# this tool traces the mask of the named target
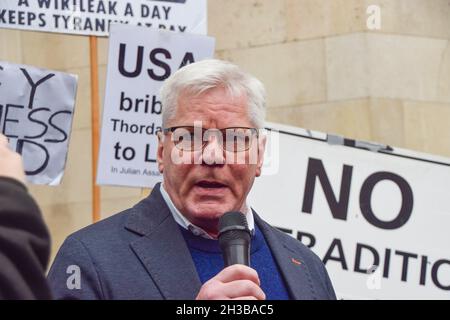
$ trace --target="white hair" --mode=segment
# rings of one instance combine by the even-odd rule
[[[229,62],[215,59],[208,59],[193,63],[181,68],[167,79],[164,83],[161,89],[160,94],[162,106],[162,123],[165,128],[169,120],[174,118],[176,110],[179,95],[184,92],[195,95],[203,93],[211,89],[221,87],[225,88],[232,98],[237,98],[244,94],[247,97],[249,118],[253,125],[259,128],[263,128],[264,124],[266,109],[266,92],[263,84],[253,76],[245,72],[235,65]]]

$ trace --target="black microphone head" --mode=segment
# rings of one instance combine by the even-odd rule
[[[227,231],[230,227],[232,228],[236,226],[238,230],[239,229],[244,228],[244,229],[248,229],[248,225],[247,220],[244,214],[240,212],[227,212],[219,218],[219,233],[221,233]]]
[[[224,260],[224,265],[229,266],[235,264],[241,264],[250,266],[250,241],[251,237],[246,217],[240,212],[226,212],[219,220],[219,244],[221,248]]]
[[[231,241],[236,240],[242,240],[249,243],[250,241],[250,229],[249,231],[247,220],[244,214],[240,212],[228,212],[220,217],[219,222],[219,242],[221,246],[225,245]]]

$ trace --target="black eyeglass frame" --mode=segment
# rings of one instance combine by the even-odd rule
[[[219,129],[217,128],[207,128],[191,126],[186,125],[184,126],[177,126],[165,128],[161,129],[164,134],[173,133],[176,129],[183,128],[187,128],[195,130],[195,128],[199,128],[202,129],[202,136],[203,138],[205,132],[209,130],[216,131],[220,131],[222,135],[222,137],[226,136],[226,130],[233,129],[244,129],[251,130],[251,134],[252,136],[256,134],[256,137],[258,140],[259,136],[259,130],[258,128],[250,127],[228,127]],[[202,149],[201,147],[202,151],[208,143],[208,141],[202,141]],[[236,152],[243,152],[249,150],[250,148],[251,143],[249,143],[249,145],[245,150],[235,151]],[[222,149],[225,151],[230,151],[226,149],[226,143],[222,143]],[[192,150],[184,150],[187,151],[199,151],[194,149]],[[174,146],[178,148],[176,144]]]

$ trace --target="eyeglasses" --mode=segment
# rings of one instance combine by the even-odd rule
[[[162,129],[164,134],[172,133],[172,140],[177,148],[183,151],[194,151],[203,150],[210,141],[211,136],[215,136],[224,151],[234,152],[235,153],[249,150],[253,142],[255,136],[258,138],[258,129],[245,127],[232,127],[220,129],[213,128],[209,129],[197,126],[176,126]]]

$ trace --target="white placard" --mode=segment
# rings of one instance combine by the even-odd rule
[[[168,31],[158,31],[145,28],[120,25],[113,25],[110,38],[109,55],[105,100],[103,114],[101,140],[97,180],[98,184],[144,187],[151,187],[162,179],[156,164],[157,132],[161,130],[161,104],[159,98],[159,90],[164,80],[184,65],[207,58],[213,57],[214,51],[214,39],[206,36],[177,33]]]
[[[85,35],[108,36],[110,25],[116,23],[143,26],[155,29],[163,29],[175,31],[202,34],[207,34],[207,9],[206,0],[80,0],[0,0],[0,28],[6,28]]]
[[[0,61],[0,132],[8,137],[10,147],[22,155],[28,181],[37,184],[43,184],[56,185],[60,183],[64,172],[73,117],[77,84],[77,77],[71,74],[41,69],[35,67],[8,63]]]
[[[279,158],[277,169],[256,179],[249,198],[251,206],[273,225],[282,228],[293,236],[299,238],[324,260],[338,296],[349,299],[450,299],[450,293],[450,172],[450,159],[394,148],[386,148],[367,143],[338,138],[321,133],[270,123],[269,127],[279,130],[279,146],[267,156],[273,162],[278,147]],[[339,145],[335,142],[341,141],[350,146]],[[360,149],[355,146],[371,149],[377,152]]]

